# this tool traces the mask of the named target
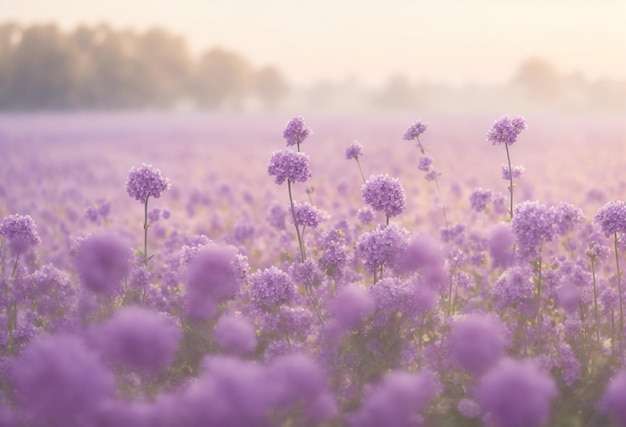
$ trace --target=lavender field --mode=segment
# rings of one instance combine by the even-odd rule
[[[626,425],[626,349],[624,317],[626,250],[626,123],[621,116],[539,114],[522,118],[478,114],[417,116],[407,113],[313,114],[298,118],[279,113],[142,113],[12,114],[0,118],[0,426],[351,426],[469,426],[522,427]]]

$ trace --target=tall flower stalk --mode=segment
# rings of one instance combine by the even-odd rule
[[[133,198],[144,204],[144,224],[143,222],[144,236],[143,265],[147,265],[152,256],[148,256],[148,230],[149,226],[148,215],[148,203],[149,197],[159,198],[162,194],[170,188],[170,184],[168,179],[162,176],[160,170],[154,168],[150,165],[144,164],[138,168],[131,168],[126,185],[127,193]]]
[[[512,119],[507,116],[505,116],[495,122],[489,130],[487,134],[487,141],[492,143],[494,145],[499,145],[504,144],[506,149],[508,168],[508,173],[510,204],[509,210],[510,218],[513,219],[513,199],[514,187],[513,178],[516,173],[516,168],[512,166],[510,158],[509,146],[515,143],[520,133],[527,128],[526,121],[522,116]]]
[[[439,177],[440,173],[436,170],[433,164],[433,159],[428,155],[425,147],[420,140],[420,136],[427,130],[428,126],[427,124],[420,121],[417,121],[410,126],[405,132],[402,138],[407,141],[416,141],[417,145],[422,155],[418,162],[418,170],[425,172],[425,178],[429,181],[434,181],[439,201],[440,202],[445,226],[449,226],[447,215],[447,209],[443,199],[439,182]]]

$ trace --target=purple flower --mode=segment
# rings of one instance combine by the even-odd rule
[[[257,343],[256,332],[252,324],[246,319],[242,317],[232,316],[222,316],[218,321],[213,332],[213,336],[218,345],[224,350],[237,354],[246,354],[255,350]]]
[[[384,212],[388,218],[399,215],[405,209],[406,205],[405,193],[398,179],[393,178],[386,174],[372,175],[362,187],[362,192],[363,200],[375,210]]]
[[[495,226],[491,229],[488,242],[489,248],[489,253],[491,257],[493,267],[507,267],[511,265],[514,259],[514,255],[513,246],[515,241],[515,237],[509,224],[502,223]]]
[[[159,313],[143,308],[135,306],[127,306],[119,309],[107,320],[94,328],[94,339],[99,350],[107,359],[117,366],[127,367],[148,374],[152,374],[170,365],[177,349],[182,334],[180,328],[170,319]]]
[[[570,204],[562,202],[557,205],[550,208],[552,212],[555,223],[554,224],[557,234],[563,236],[572,231],[577,224],[582,222],[584,218],[582,210]]]
[[[291,119],[287,124],[283,132],[283,136],[287,142],[287,146],[299,145],[301,143],[312,133],[311,129],[305,127],[304,120],[302,117],[298,116]]]
[[[288,274],[273,266],[251,274],[249,278],[250,282],[250,296],[254,305],[261,309],[269,311],[277,307],[278,305],[290,302],[295,296],[295,288]]]
[[[268,168],[268,174],[274,177],[276,183],[280,185],[286,181],[295,182],[305,182],[311,177],[310,164],[310,159],[308,155],[290,150],[280,150],[273,153],[269,161]]]
[[[296,222],[297,225],[307,226],[312,228],[316,228],[326,217],[325,213],[309,203],[307,202],[301,204],[297,203],[294,204],[294,210]]]
[[[626,425],[626,371],[623,370],[615,375],[610,381],[601,400],[601,404],[612,417],[622,426]]]
[[[559,394],[555,381],[550,375],[540,370],[534,362],[529,360],[521,361],[506,357],[500,360],[498,364],[482,377],[477,389],[477,393],[483,412],[489,413],[497,427],[535,427],[547,421],[549,417],[551,400]]]
[[[421,315],[432,308],[434,304],[434,293],[429,286],[424,286],[422,283],[411,280],[402,280],[392,277],[380,279],[370,289],[370,293],[374,298],[377,310],[381,320],[387,320],[387,314],[403,313],[411,318]]]
[[[518,245],[521,256],[526,259],[538,256],[539,249],[543,243],[550,241],[556,236],[555,219],[553,211],[538,202],[525,201],[519,204],[515,208],[515,214],[512,223],[512,228],[517,240]]]
[[[405,132],[402,139],[409,141],[416,139],[427,130],[427,124],[420,121],[417,121],[410,126]]]
[[[442,250],[436,241],[426,234],[417,234],[411,241],[405,249],[399,256],[395,268],[400,273],[406,273],[419,271],[427,284],[431,286],[443,283],[446,279],[447,275],[444,268],[444,255]]]
[[[450,346],[453,359],[460,367],[474,374],[482,374],[499,359],[505,347],[506,341],[503,324],[496,315],[472,314],[454,321],[450,334]]]
[[[134,167],[130,169],[128,179],[126,183],[127,193],[133,198],[145,204],[149,196],[158,198],[171,187],[168,179],[163,177],[160,171],[150,165],[143,163],[141,167],[137,168]]]
[[[94,415],[104,400],[113,397],[115,390],[115,377],[101,363],[98,355],[89,349],[76,337],[67,335],[56,335],[34,339],[22,352],[13,365],[13,379],[20,406],[34,426],[54,425],[59,426],[70,426],[91,425]]]
[[[266,217],[267,221],[270,225],[278,230],[285,230],[285,220],[288,213],[286,209],[285,209],[278,203],[274,202],[271,206]]]
[[[37,232],[36,224],[30,215],[25,215],[15,214],[4,218],[0,224],[0,236],[4,237],[7,241],[12,254],[16,256],[26,251],[31,247],[35,246],[41,242],[40,238]]]
[[[341,328],[346,330],[351,329],[357,325],[374,311],[375,305],[374,297],[365,290],[353,285],[341,288],[336,295],[329,303],[328,310]]]
[[[469,198],[472,210],[479,212],[483,211],[485,209],[488,202],[492,200],[493,193],[490,189],[475,188],[471,193]]]
[[[531,310],[533,294],[535,287],[532,280],[532,274],[529,269],[516,266],[508,269],[498,278],[493,289],[493,298],[497,311],[503,310],[507,307],[514,307],[526,314],[526,311]]]
[[[430,156],[424,155],[420,157],[418,161],[418,170],[425,172],[430,172],[432,164],[433,164],[433,160]]]
[[[493,145],[497,145],[502,144],[511,145],[515,143],[520,133],[527,128],[526,122],[523,117],[519,117],[512,119],[507,116],[505,116],[495,122],[489,130],[487,134],[487,141],[492,142]]]
[[[345,158],[348,160],[354,159],[358,160],[358,158],[363,156],[363,146],[359,142],[355,140],[345,151]]]
[[[207,246],[200,249],[193,257],[186,271],[185,289],[187,300],[187,315],[193,318],[207,319],[213,316],[211,309],[216,304],[234,298],[238,293],[242,284],[243,278],[237,267],[238,261],[235,252],[229,248],[216,246]]]
[[[612,201],[605,204],[596,215],[594,219],[596,223],[600,226],[605,235],[608,236],[618,233],[626,233],[626,202],[622,201]]]
[[[524,166],[520,165],[515,165],[511,166],[511,170],[510,171],[508,165],[504,164],[502,166],[502,177],[503,179],[509,181],[511,178],[511,174],[513,179],[517,179],[522,177],[523,173],[525,170]]]
[[[359,220],[360,221],[364,224],[369,224],[373,222],[375,218],[375,214],[373,210],[368,206],[361,208],[358,210],[356,215]]]
[[[365,233],[359,237],[356,246],[356,250],[368,272],[375,273],[377,269],[384,265],[394,265],[396,261],[406,248],[408,244],[409,232],[393,223],[385,227],[381,226],[371,232]]]
[[[367,389],[362,405],[358,411],[348,417],[348,425],[355,427],[406,427],[420,424],[420,415],[430,400],[434,397],[436,390],[432,376],[428,373],[412,373],[404,371],[393,371],[385,374],[380,383]]]
[[[115,236],[107,234],[102,234],[89,237],[82,242],[78,247],[75,260],[75,264],[84,287],[92,292],[100,294],[114,294],[120,290],[122,279],[128,275],[130,271],[130,263],[131,253],[130,249]]]

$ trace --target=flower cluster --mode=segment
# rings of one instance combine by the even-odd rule
[[[15,255],[19,254],[40,243],[41,240],[38,234],[36,224],[30,215],[25,215],[15,214],[4,218],[0,223],[0,236],[5,238],[8,242],[11,252]]]
[[[348,160],[355,159],[359,160],[358,159],[363,156],[363,146],[359,142],[355,140],[345,151],[345,158]]]
[[[413,140],[418,139],[420,135],[426,131],[428,126],[424,123],[420,121],[417,121],[410,126],[405,132],[402,139],[409,141]]]
[[[527,128],[526,122],[523,117],[511,118],[505,116],[495,122],[489,130],[487,134],[487,141],[492,142],[493,145],[498,145],[502,144],[511,145],[517,141],[519,134]]]
[[[404,190],[397,178],[393,178],[386,174],[372,175],[362,187],[362,192],[363,200],[376,211],[384,212],[388,218],[396,216],[402,213],[406,206],[406,199]]]
[[[168,179],[162,176],[160,170],[144,163],[141,167],[137,168],[134,167],[130,169],[126,186],[129,196],[145,204],[149,197],[159,198],[164,192],[170,189],[170,184]]]
[[[251,274],[249,278],[250,282],[250,296],[252,301],[257,307],[268,311],[276,308],[281,304],[290,302],[295,296],[295,288],[288,274],[273,266],[271,267]]]
[[[298,116],[291,119],[287,124],[283,132],[283,136],[287,142],[287,146],[292,146],[301,144],[308,136],[312,134],[311,129],[305,127],[304,120],[302,117]]]
[[[274,177],[276,184],[281,184],[286,181],[295,182],[306,182],[311,176],[310,163],[310,159],[308,155],[290,150],[281,150],[274,152],[270,158],[268,166],[268,174]]]

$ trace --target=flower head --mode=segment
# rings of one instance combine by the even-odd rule
[[[115,392],[115,376],[104,367],[96,353],[89,349],[76,337],[67,335],[53,335],[35,339],[23,350],[13,366],[13,378],[20,405],[34,424],[28,425],[81,425],[94,417],[104,399],[112,398]]]
[[[268,174],[274,177],[277,184],[281,184],[288,180],[292,182],[305,182],[311,177],[310,164],[310,159],[308,155],[290,150],[281,150],[274,152],[270,158],[268,166]]]
[[[294,209],[295,219],[297,225],[307,226],[312,228],[316,228],[326,217],[325,213],[309,203],[306,202],[301,204],[295,202]]]
[[[299,145],[301,143],[312,133],[311,129],[305,127],[304,120],[302,117],[298,116],[291,119],[287,124],[283,132],[283,136],[287,142],[287,146]]]
[[[82,284],[89,290],[95,293],[104,294],[114,294],[121,286],[122,279],[130,273],[130,264],[131,252],[129,248],[116,237],[108,234],[102,234],[89,237],[82,242],[78,248],[75,260],[76,266],[81,278]]]
[[[295,287],[288,274],[273,266],[254,273],[250,276],[250,296],[253,303],[258,307],[262,309],[267,309],[271,310],[281,304],[289,302],[295,297]]]
[[[386,174],[372,175],[362,187],[362,195],[365,202],[375,210],[384,212],[388,218],[399,215],[406,208],[406,200],[404,190],[397,178],[393,178]]]
[[[405,132],[402,139],[409,141],[416,139],[427,130],[427,124],[420,121],[417,121],[410,126]]]
[[[129,172],[128,179],[126,183],[127,193],[133,198],[143,203],[145,203],[149,197],[159,198],[162,194],[171,187],[168,179],[163,177],[160,170],[144,163],[141,167],[137,168],[133,167]]]
[[[22,253],[41,242],[40,238],[37,232],[36,224],[30,215],[25,215],[15,214],[4,218],[0,223],[0,236],[4,237],[8,242],[12,254],[17,255]]]
[[[605,235],[608,236],[618,233],[626,233],[626,202],[622,201],[612,201],[605,204],[596,215],[594,219],[596,223],[600,226]]]
[[[551,400],[559,394],[555,381],[550,375],[542,371],[533,361],[527,360],[520,361],[510,358],[502,358],[499,363],[482,377],[477,390],[481,407],[485,413],[490,413],[497,427],[537,427],[549,418]]]
[[[512,119],[507,116],[505,116],[495,122],[489,130],[487,134],[487,141],[492,142],[493,145],[498,145],[502,144],[511,145],[515,143],[520,133],[527,128],[526,121],[522,116]]]
[[[452,355],[454,360],[459,366],[468,371],[477,374],[481,374],[498,360],[506,344],[503,325],[497,316],[493,316],[481,314],[472,314],[457,320],[453,323],[450,335],[450,343]]]
[[[213,336],[218,345],[224,350],[237,354],[246,354],[251,352],[256,348],[257,342],[255,328],[246,318],[229,315],[231,316],[222,316],[218,321],[213,332]]]
[[[355,140],[345,151],[345,157],[347,160],[356,159],[358,160],[358,158],[363,156],[363,146],[359,142]]]
[[[180,329],[174,322],[163,315],[148,309],[135,306],[126,306],[117,310],[110,319],[95,327],[95,338],[97,347],[107,360],[111,361],[117,366],[123,366],[150,374],[168,366],[172,361],[182,334]]]

